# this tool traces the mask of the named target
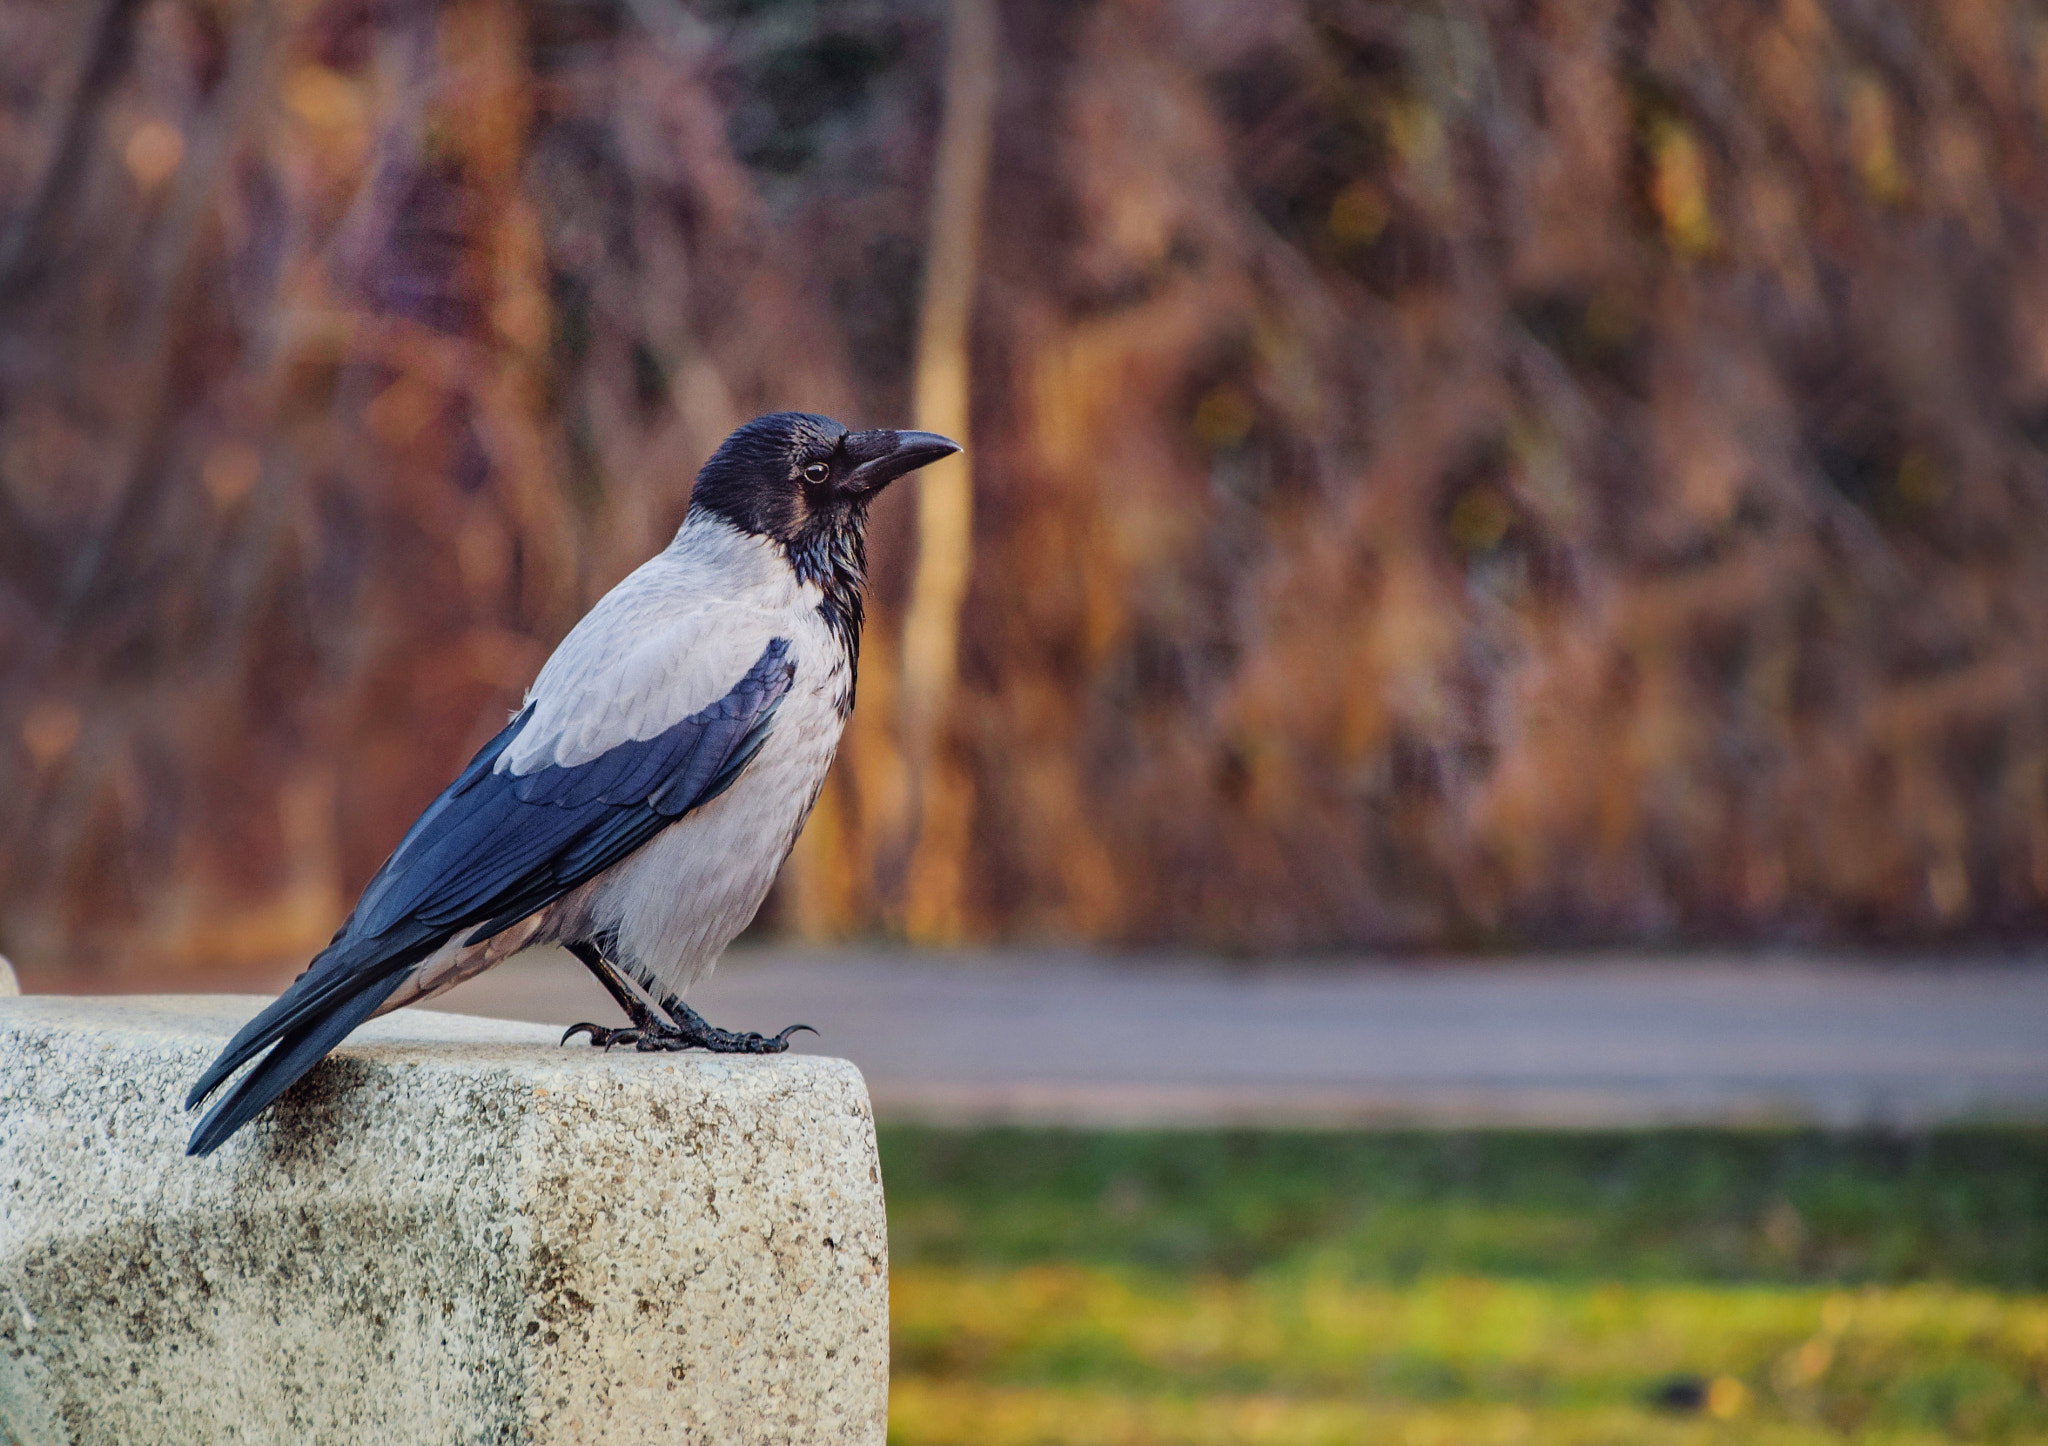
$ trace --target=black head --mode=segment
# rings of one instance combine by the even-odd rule
[[[799,577],[821,589],[819,611],[845,646],[849,667],[847,692],[839,699],[842,710],[852,707],[852,672],[858,658],[865,579],[864,533],[868,503],[894,478],[961,450],[957,443],[929,432],[880,430],[853,432],[827,417],[801,413],[776,413],[757,418],[733,432],[700,470],[691,499],[691,515],[703,510],[742,531],[777,543]]]
[[[733,432],[700,470],[690,507],[712,513],[744,532],[772,539],[790,550],[810,550],[828,534],[863,527],[868,504],[880,490],[897,477],[960,450],[956,443],[931,433],[883,430],[852,432],[828,417],[787,411],[759,417]]]

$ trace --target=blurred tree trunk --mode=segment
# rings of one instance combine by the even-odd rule
[[[912,846],[905,892],[905,929],[912,939],[947,943],[961,937],[963,885],[973,810],[972,779],[945,746],[944,734],[956,685],[960,618],[969,585],[973,541],[972,448],[925,470],[919,479],[917,564],[904,630],[902,673],[903,738],[911,776]],[[970,444],[971,378],[970,341],[983,210],[994,128],[998,33],[994,0],[951,0],[943,118],[939,138],[914,386],[916,425]]]

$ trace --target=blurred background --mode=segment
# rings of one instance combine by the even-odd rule
[[[0,908],[7,952],[32,969],[208,969],[316,948],[416,809],[493,729],[566,626],[678,524],[696,465],[738,420],[793,405],[873,424],[915,419],[922,367],[968,386],[974,501],[957,617],[957,684],[905,673],[921,514],[908,487],[875,517],[876,601],[853,736],[766,924],[803,937],[1052,938],[1252,951],[1654,940],[1982,940],[2034,935],[2048,916],[2048,134],[2048,28],[2017,5],[1136,3],[1019,6],[952,58],[944,3],[206,3],[6,4],[0,248]],[[948,62],[964,71],[954,141],[970,184],[938,195]],[[927,254],[965,224],[979,239],[940,277]],[[919,748],[905,719],[936,682],[944,707]]]
[[[859,709],[818,809],[755,931],[759,1009],[803,1009],[830,962],[996,980],[955,1016],[995,1033],[1035,999],[1055,1057],[1069,1024],[1021,959],[1054,946],[1220,1018],[1249,996],[1200,992],[1282,961],[1373,954],[1381,973],[1332,962],[1245,1056],[1289,1058],[1283,1025],[1473,1019],[1564,1063],[1505,1070],[1482,1049],[1450,1106],[1351,1075],[1268,1110],[1227,1070],[1233,1036],[1158,1030],[1176,1103],[1094,1111],[1105,1077],[1075,1065],[1036,1114],[1001,1089],[883,1114],[896,1247],[899,1442],[2048,1441],[2048,1014],[2034,968],[2048,904],[2048,9],[1996,0],[1064,0],[0,0],[0,943],[32,990],[276,988],[326,939],[407,822],[492,732],[567,626],[679,524],[696,466],[737,422],[784,406],[961,435],[969,453],[879,504]],[[1528,984],[1516,955],[1623,950],[1624,993],[1474,994],[1383,1013],[1386,968]],[[1830,1080],[1919,1071],[1896,1109],[1790,1087],[1828,1038]],[[1526,1103],[1622,1037],[1613,1109]],[[1642,1035],[1746,998],[1755,1006],[1687,1057]],[[1773,1027],[1773,1052],[1732,1095],[1707,1077]],[[1382,1059],[1362,1032],[1299,1053]]]

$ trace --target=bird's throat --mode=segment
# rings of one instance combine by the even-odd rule
[[[864,591],[866,579],[865,531],[866,509],[862,505],[829,524],[809,529],[783,545],[790,564],[800,581],[818,586],[822,595],[817,610],[844,649],[849,676],[843,709],[851,711],[864,617]]]

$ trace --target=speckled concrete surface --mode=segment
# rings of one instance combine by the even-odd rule
[[[736,1058],[557,1048],[553,1028],[408,1011],[374,1022],[210,1160],[186,1159],[183,1090],[262,999],[230,996],[76,999],[0,998],[0,1435],[22,1446],[290,1442],[882,1443],[888,1367],[886,1234],[871,1112],[861,1075],[846,1061],[812,1056]]]

